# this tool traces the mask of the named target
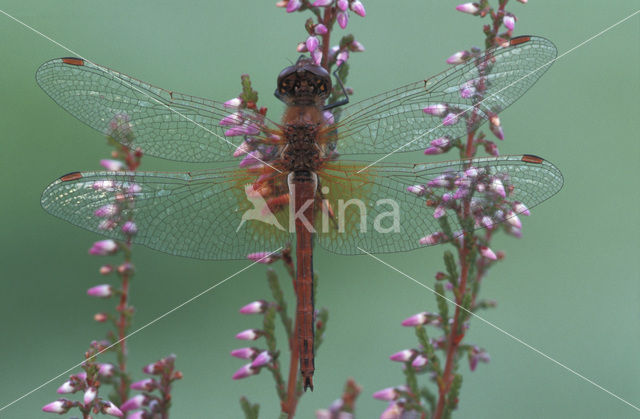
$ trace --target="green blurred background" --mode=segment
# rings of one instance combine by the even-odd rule
[[[485,318],[632,403],[640,404],[639,322],[639,142],[640,16],[636,16],[560,59],[533,89],[501,115],[507,139],[499,145],[501,153],[534,153],[549,159],[565,173],[565,189],[524,220],[524,239],[498,238],[492,248],[507,251],[506,262],[496,265],[483,285],[482,296],[498,300],[499,308],[481,313]],[[35,84],[34,71],[43,61],[71,54],[0,14],[1,199],[0,284],[0,407],[5,405],[82,360],[88,341],[103,337],[104,327],[91,320],[94,313],[108,308],[112,303],[86,297],[85,288],[104,282],[96,270],[104,260],[86,255],[96,236],[46,214],[39,205],[40,192],[55,178],[73,170],[94,170],[110,151],[101,135],[83,125],[50,100]],[[287,15],[275,2],[154,1],[2,0],[2,9],[89,59],[166,88],[220,100],[232,98],[240,91],[239,74],[249,73],[272,117],[282,109],[272,95],[277,72],[297,57],[294,46],[304,38],[302,14]],[[412,330],[399,325],[404,318],[422,310],[437,310],[432,294],[368,257],[340,257],[318,250],[315,262],[322,281],[316,303],[331,310],[326,339],[317,359],[316,390],[302,397],[298,417],[308,418],[340,396],[345,380],[353,376],[364,389],[357,405],[358,418],[376,418],[387,404],[370,398],[374,391],[404,382],[399,365],[388,360],[390,354],[416,344]],[[230,357],[228,351],[245,345],[233,338],[236,332],[259,325],[259,318],[237,314],[241,305],[268,295],[264,266],[255,266],[131,338],[130,363],[136,379],[142,379],[141,366],[173,352],[185,379],[174,386],[173,418],[240,418],[239,396],[261,404],[262,418],[276,417],[279,407],[269,373],[239,381],[229,378],[244,362]],[[465,340],[488,349],[493,361],[471,373],[463,366],[464,381],[457,418],[560,418],[633,417],[638,412],[478,320],[473,322]],[[364,54],[352,54],[350,81],[357,100],[439,72],[450,53],[484,43],[480,27],[485,21],[454,11],[457,1],[371,1],[364,1],[368,14],[365,20],[352,14],[348,29],[368,48]],[[204,262],[169,256],[143,248],[135,248],[136,275],[131,295],[137,310],[135,325],[140,326],[246,266],[248,262]],[[635,11],[635,1],[533,1],[525,6],[512,0],[509,9],[519,17],[515,34],[539,34],[555,41],[560,54]],[[442,247],[386,256],[382,259],[429,285],[442,265]],[[55,399],[62,377],[0,412],[2,418],[42,417],[41,406]],[[198,169],[146,157],[142,169]],[[428,160],[419,152],[409,157],[419,162]]]

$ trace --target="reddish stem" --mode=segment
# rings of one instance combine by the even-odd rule
[[[450,389],[453,378],[453,369],[455,362],[455,357],[460,343],[464,336],[464,332],[457,333],[462,329],[460,323],[462,310],[461,307],[466,290],[470,262],[468,259],[469,251],[472,245],[471,240],[472,233],[465,232],[463,236],[463,241],[458,251],[461,268],[460,280],[457,286],[456,306],[447,346],[445,366],[439,385],[439,393],[438,402],[434,414],[433,419],[439,419],[443,417],[444,409],[448,393]],[[475,130],[468,133],[467,138],[467,143],[465,149],[465,157],[469,158],[473,157],[474,151],[473,140],[475,136]],[[466,219],[470,216],[470,203],[468,199],[463,202],[463,218]]]
[[[334,10],[333,7],[327,7],[324,14],[323,18],[320,23],[322,23],[327,28],[327,32],[321,36],[322,40],[322,56],[321,63],[322,67],[329,71],[328,59],[329,53],[330,40],[331,32],[333,24],[333,14]]]
[[[116,310],[120,313],[117,325],[118,330],[119,348],[118,346],[119,353],[118,360],[120,373],[119,394],[122,403],[128,399],[128,387],[126,377],[126,338],[127,320],[126,315],[128,299],[129,283],[129,277],[126,273],[122,275],[122,291],[119,304]]]

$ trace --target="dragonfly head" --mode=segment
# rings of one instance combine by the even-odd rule
[[[331,79],[329,73],[322,67],[315,64],[310,59],[301,59],[294,65],[285,68],[279,75],[277,81],[277,88],[275,92],[275,96],[287,104],[294,105],[314,105],[322,106],[330,94],[332,87]]]

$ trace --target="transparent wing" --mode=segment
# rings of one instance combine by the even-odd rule
[[[493,115],[499,113],[523,95],[544,73],[556,58],[557,50],[551,41],[540,37],[527,36],[512,39],[508,45],[490,49],[477,58],[451,68],[435,76],[373,97],[347,107],[343,110],[341,120],[337,125],[339,137],[336,148],[340,154],[350,154],[389,153],[395,151],[408,151],[424,149],[431,140],[442,137],[456,139],[477,128]],[[462,113],[454,124],[443,126],[444,118],[449,113],[458,114]],[[445,105],[434,110],[438,115],[427,114],[422,110],[431,105]]]
[[[138,231],[133,242],[170,254],[202,259],[243,259],[249,253],[263,251],[273,251],[290,241],[290,234],[274,220],[262,216],[260,211],[260,198],[248,199],[247,188],[255,178],[244,171],[230,169],[193,173],[115,172],[75,172],[64,176],[49,185],[43,193],[41,203],[46,211],[73,224],[118,240],[126,239],[121,229],[124,222],[130,220],[136,223]]]
[[[222,103],[159,88],[121,73],[78,58],[58,58],[42,64],[36,73],[36,79],[41,88],[58,104],[84,123],[104,134],[110,133],[110,124],[115,116],[127,119],[136,136],[132,143],[126,146],[140,147],[145,154],[172,160],[194,162],[233,161],[232,153],[244,138],[225,136],[226,127],[220,125],[220,121],[235,110],[225,108]],[[277,130],[277,126],[257,113],[246,109],[242,111],[244,118],[266,129]]]
[[[380,163],[367,168],[365,162],[341,161],[329,165],[321,172],[321,185],[324,189],[324,212],[316,217],[317,244],[330,251],[341,254],[362,254],[358,247],[374,253],[407,251],[454,238],[464,230],[456,214],[456,207],[462,200],[452,198],[458,191],[467,188],[471,217],[477,221],[466,227],[471,230],[485,226],[489,222],[496,225],[537,205],[554,195],[562,188],[563,180],[560,171],[552,164],[538,157],[527,155],[483,158],[415,165],[397,163]],[[421,238],[434,234],[446,234],[431,242],[420,244]],[[435,210],[439,206],[444,212],[441,217],[435,218]],[[505,196],[501,195],[495,179],[500,180]],[[447,193],[451,196],[445,203],[441,196]]]

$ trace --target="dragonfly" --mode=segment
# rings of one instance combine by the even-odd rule
[[[115,222],[105,228],[95,212],[119,200],[130,203],[120,207],[119,219],[134,219],[139,229],[132,242],[173,255],[210,260],[244,259],[247,255],[296,243],[296,295],[295,338],[304,388],[313,388],[314,350],[313,251],[315,245],[337,254],[350,255],[407,251],[453,239],[471,230],[506,221],[558,193],[564,181],[559,170],[547,160],[533,155],[515,155],[415,164],[381,161],[346,160],[342,157],[422,150],[434,142],[454,144],[490,120],[524,94],[550,66],[558,53],[552,42],[539,36],[524,36],[511,39],[437,75],[355,103],[325,103],[334,88],[329,72],[305,58],[279,73],[275,96],[286,104],[282,120],[276,123],[253,105],[243,107],[166,90],[80,58],[59,58],[44,63],[36,72],[37,83],[58,104],[90,127],[150,156],[192,163],[232,161],[242,154],[241,165],[191,172],[111,171],[71,172],[52,182],[43,193],[41,201],[44,210],[75,225],[118,240],[126,238]],[[475,222],[467,223],[455,216],[456,205],[465,205]],[[339,106],[339,118],[327,113]]]

